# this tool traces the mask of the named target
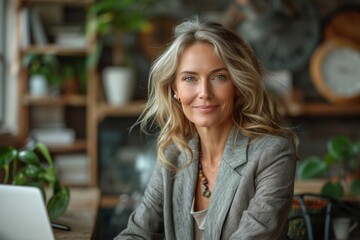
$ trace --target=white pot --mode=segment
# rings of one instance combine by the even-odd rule
[[[135,79],[133,69],[129,67],[106,67],[103,71],[103,84],[106,98],[109,104],[114,105],[122,105],[128,103],[132,98],[134,94],[135,84]]]
[[[47,80],[44,75],[33,74],[35,75],[31,75],[29,81],[29,92],[31,96],[44,96],[48,94],[48,87]]]

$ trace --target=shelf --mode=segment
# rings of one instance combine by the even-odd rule
[[[75,95],[63,96],[55,97],[51,96],[37,97],[26,95],[23,99],[23,104],[26,106],[62,106],[66,105],[77,106],[85,106],[86,104],[86,96],[82,95]]]
[[[106,208],[113,208],[117,206],[119,202],[119,196],[102,196],[101,198],[100,205],[101,207]]]
[[[22,0],[22,3],[25,4],[58,4],[75,5],[88,5],[94,2],[92,1],[94,0],[49,0]]]
[[[326,103],[310,102],[306,103],[302,103],[298,102],[300,103],[292,103],[288,104],[287,109],[287,111],[286,109],[288,115],[293,117],[308,116],[319,116],[317,117],[326,116],[349,116],[360,115],[360,104],[358,105],[335,105]]]
[[[278,101],[280,111],[285,115],[292,117],[303,117],[307,116],[316,117],[342,116],[349,116],[360,115],[360,103],[355,105],[356,104],[333,104],[323,101],[312,101],[312,102],[304,100],[303,93],[298,90],[294,90],[292,93],[284,97]]]
[[[144,100],[140,100],[138,101],[134,101],[130,103],[125,105],[115,106],[110,105],[106,103],[100,103],[98,106],[97,116],[99,121],[103,120],[106,117],[128,117],[139,116],[143,110],[144,108],[145,101]]]
[[[75,141],[75,142],[68,145],[55,146],[49,145],[48,147],[50,152],[55,154],[72,153],[78,151],[85,151],[86,149],[86,140],[82,139],[79,139]]]
[[[113,196],[115,195],[110,196],[106,195],[104,196],[102,196],[100,202],[100,207],[103,208],[114,208],[119,204],[121,203],[121,198],[119,195]],[[122,203],[127,207],[134,207],[134,201],[130,199],[127,201]]]
[[[26,53],[48,54],[51,54],[65,56],[86,56],[88,53],[88,49],[84,48],[76,48],[66,47],[54,44],[50,44],[50,45],[43,46],[39,46],[33,45],[23,50]]]
[[[0,145],[3,146],[10,146],[18,148],[21,147],[21,143],[22,144],[19,138],[19,136],[12,135],[8,134],[0,134]]]

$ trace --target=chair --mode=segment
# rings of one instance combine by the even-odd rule
[[[298,203],[298,211],[292,211],[289,215],[289,225],[290,225],[297,221],[305,224],[301,224],[305,227],[305,235],[301,239],[307,238],[309,240],[320,239],[329,240],[331,236],[331,219],[335,211],[343,211],[345,214],[356,217],[360,218],[360,211],[359,207],[355,206],[344,201],[340,201],[330,197],[324,196],[318,194],[306,193],[294,195],[294,202]],[[289,240],[294,239],[294,238],[289,230],[288,237]],[[323,231],[316,231],[318,226],[323,227]],[[314,203],[321,203],[316,206],[314,206]],[[293,208],[294,210],[294,203]]]

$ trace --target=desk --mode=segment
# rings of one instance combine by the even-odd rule
[[[321,190],[327,179],[313,179],[309,180],[295,180],[294,189],[294,193],[296,194],[305,193],[309,193],[320,194]]]
[[[95,188],[70,188],[70,203],[66,213],[59,218],[53,222],[64,224],[71,227],[71,231],[66,231],[55,229],[54,231],[56,240],[88,240],[93,238],[98,211],[100,199],[100,193],[99,189]]]

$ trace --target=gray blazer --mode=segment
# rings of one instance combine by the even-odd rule
[[[248,138],[236,132],[233,128],[226,143],[219,171],[213,191],[206,221],[204,236],[206,240],[253,239],[285,239],[287,231],[287,219],[292,203],[296,162],[295,148],[291,142],[284,138],[271,136],[261,137],[250,143]],[[130,216],[127,228],[114,239],[166,239],[170,240],[181,239],[188,240],[193,239],[194,221],[190,213],[198,175],[198,155],[197,146],[199,140],[198,136],[189,142],[194,154],[193,162],[175,175],[157,163],[144,195],[142,203]],[[167,158],[177,165],[185,164],[186,159],[184,155],[170,148],[166,152]]]

